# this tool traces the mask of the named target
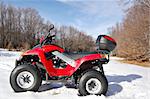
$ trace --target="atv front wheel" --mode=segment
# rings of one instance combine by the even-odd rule
[[[15,67],[13,71],[11,73],[10,78],[10,82],[11,86],[14,90],[16,92],[33,91],[37,91],[39,88],[41,84],[42,80],[39,72],[38,69],[37,70],[34,66],[30,65],[24,65],[26,64]]]
[[[99,72],[95,70],[90,70],[88,71],[84,74],[83,75],[80,80],[79,83],[79,93],[84,96],[87,95],[92,95],[90,94],[99,95],[103,94],[105,95],[107,91],[108,87],[108,82],[105,76]]]

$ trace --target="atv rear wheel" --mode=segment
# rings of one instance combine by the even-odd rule
[[[10,78],[10,82],[11,86],[14,90],[16,92],[33,91],[37,91],[39,88],[41,84],[42,80],[40,74],[40,73],[34,66],[25,64],[23,65],[22,65],[15,67],[13,71],[11,73]]]
[[[108,87],[108,82],[105,76],[99,72],[95,70],[90,70],[88,71],[84,74],[83,75],[80,80],[79,83],[79,92],[80,94],[85,96],[86,95],[94,94],[95,95],[99,95],[103,94],[105,95],[107,91]]]

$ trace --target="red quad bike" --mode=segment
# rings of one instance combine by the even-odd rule
[[[96,43],[97,47],[97,51],[93,52],[75,53],[67,53],[65,50],[58,46],[54,44],[52,44],[52,40],[54,39],[55,35],[51,35],[51,31],[54,27],[52,24],[49,32],[42,42],[38,45],[22,54],[18,61],[17,59],[16,61],[16,65],[12,72],[11,73],[10,78],[10,82],[11,86],[15,92],[35,91],[39,91],[38,90],[41,85],[42,81],[46,80],[47,81],[66,81],[70,80],[71,81],[76,85],[79,90],[80,95],[90,95],[92,94],[97,95],[106,94],[108,87],[108,82],[104,73],[102,65],[108,63],[109,61],[109,53],[116,47],[116,43],[115,40],[108,36],[104,35],[102,35],[98,36]]]

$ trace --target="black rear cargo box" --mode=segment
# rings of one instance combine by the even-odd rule
[[[110,52],[115,49],[116,45],[117,45],[115,40],[112,38],[106,35],[99,35],[96,41],[97,50],[100,51],[106,51]]]

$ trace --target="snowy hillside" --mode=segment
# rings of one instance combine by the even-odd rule
[[[15,59],[19,57],[20,53],[21,52],[11,52],[6,50],[0,49],[0,95],[0,99],[15,99],[19,98],[24,99],[26,98],[31,99],[55,99],[53,98],[58,99],[62,98],[69,99],[79,99],[77,98],[86,99],[150,99],[150,68],[139,67],[139,66],[129,64],[121,63],[115,60],[115,58],[111,58],[113,59],[106,65],[104,65],[105,74],[107,75],[107,78],[109,82],[109,88],[106,96],[86,96],[84,97],[78,96],[78,92],[77,89],[69,88],[67,88],[60,83],[50,83],[42,85],[39,90],[41,92],[31,92],[15,93],[12,89],[9,83],[9,76],[11,71],[14,67],[15,63]]]

